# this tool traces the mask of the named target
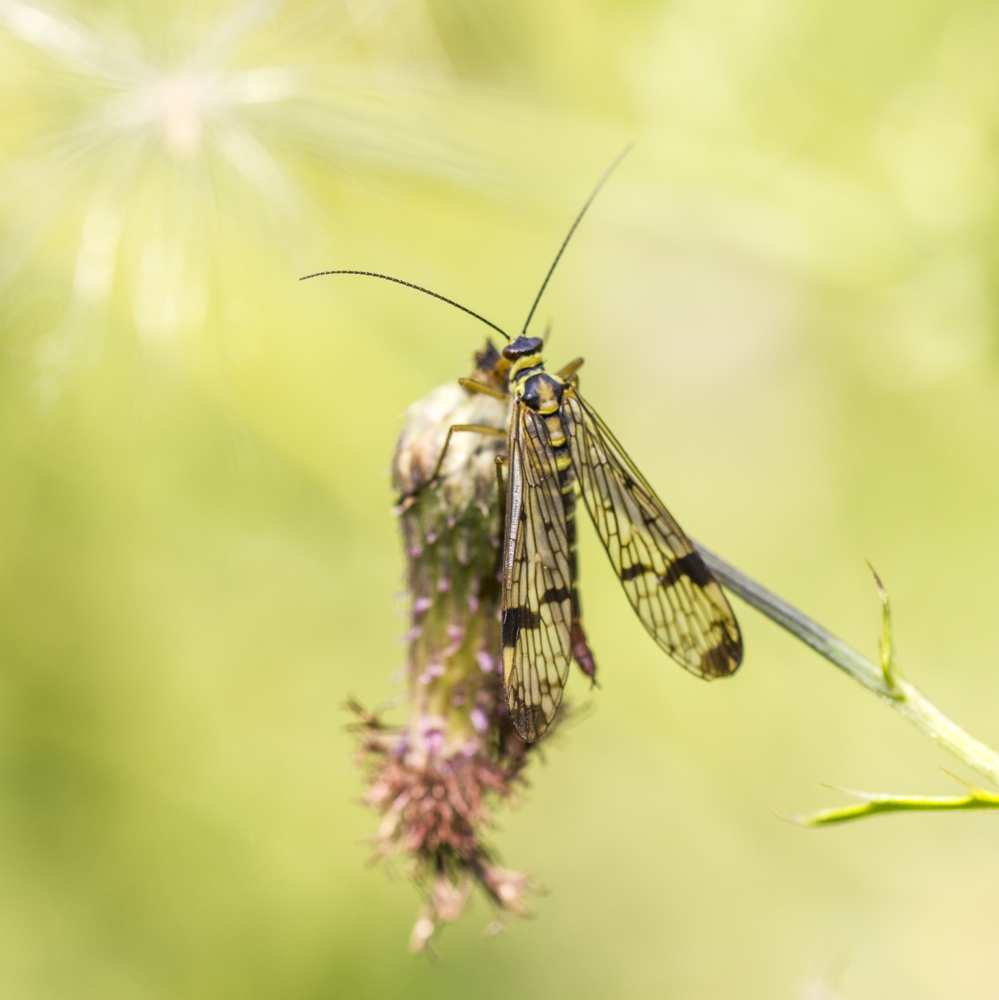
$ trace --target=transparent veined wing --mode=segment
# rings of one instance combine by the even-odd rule
[[[542,418],[523,404],[514,404],[509,442],[509,465],[503,559],[502,644],[505,688],[509,713],[518,732],[529,743],[537,739],[552,721],[560,703],[571,660],[571,594],[572,584],[565,515],[556,462]]]
[[[586,507],[633,608],[658,645],[689,671],[705,678],[728,676],[736,670],[742,658],[742,643],[738,624],[725,596],[698,553],[607,427],[571,384],[566,387],[560,412],[571,456]]]

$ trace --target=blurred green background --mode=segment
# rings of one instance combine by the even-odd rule
[[[999,839],[992,815],[896,816],[842,828],[805,832],[773,816],[844,801],[821,783],[908,793],[954,791],[940,765],[967,772],[825,662],[742,606],[748,657],[734,680],[706,686],[670,664],[641,631],[587,528],[582,543],[584,612],[604,684],[593,696],[574,674],[568,695],[587,710],[553,742],[519,810],[498,817],[502,857],[548,888],[530,919],[486,940],[490,909],[481,901],[440,939],[438,964],[406,954],[419,895],[403,878],[366,865],[375,817],[363,808],[342,701],[350,694],[373,706],[398,695],[405,611],[387,468],[403,408],[438,384],[467,372],[484,328],[438,302],[367,279],[295,280],[322,267],[371,267],[428,285],[516,328],[574,214],[608,162],[630,138],[638,142],[581,227],[538,313],[553,319],[552,362],[586,355],[582,386],[688,531],[872,655],[879,612],[865,556],[892,592],[901,660],[910,678],[977,737],[999,745],[996,603],[999,599],[999,385],[997,309],[999,10],[989,2],[778,0],[194,2],[0,0],[0,330],[0,994],[16,998],[622,997],[995,998],[999,931]]]

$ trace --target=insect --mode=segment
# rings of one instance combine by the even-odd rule
[[[580,393],[577,372],[583,361],[578,358],[555,374],[545,370],[542,339],[526,335],[532,317],[565,248],[599,190],[629,149],[625,149],[608,169],[578,214],[543,282],[520,335],[513,340],[493,322],[441,294],[391,276],[366,271],[338,270],[318,274],[360,274],[392,281],[436,297],[482,321],[507,339],[496,371],[506,369],[506,390],[462,378],[466,389],[511,401],[502,543],[502,654],[507,705],[516,729],[526,742],[537,740],[554,720],[573,658],[592,680],[597,670],[581,625],[575,528],[576,500],[580,496],[632,607],[655,642],[685,669],[705,679],[730,676],[742,659],[741,633],[730,605],[696,549],[605,424]],[[432,481],[439,472],[453,432],[505,433],[476,424],[450,427]]]

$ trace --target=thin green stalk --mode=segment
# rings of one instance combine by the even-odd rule
[[[833,825],[882,813],[906,811],[961,811],[991,809],[999,809],[999,796],[971,786],[965,786],[970,789],[964,796],[902,796],[863,792],[846,789],[837,789],[862,801],[845,807],[825,809],[808,815],[782,815],[785,819],[809,827]]]
[[[876,577],[884,612],[884,638],[882,642],[882,666],[877,665],[797,609],[698,543],[695,543],[706,563],[720,583],[747,603],[790,632],[863,686],[935,742],[999,787],[999,754],[969,734],[944,714],[916,687],[902,677],[891,647],[890,613],[883,587]],[[890,797],[903,803],[905,797]]]

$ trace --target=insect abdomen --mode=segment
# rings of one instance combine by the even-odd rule
[[[545,419],[558,473],[560,490],[562,496],[568,546],[571,593],[571,646],[573,658],[588,677],[595,681],[596,666],[582,628],[580,599],[578,592],[578,567],[575,517],[576,503],[576,477],[561,421],[560,413],[556,412]]]

